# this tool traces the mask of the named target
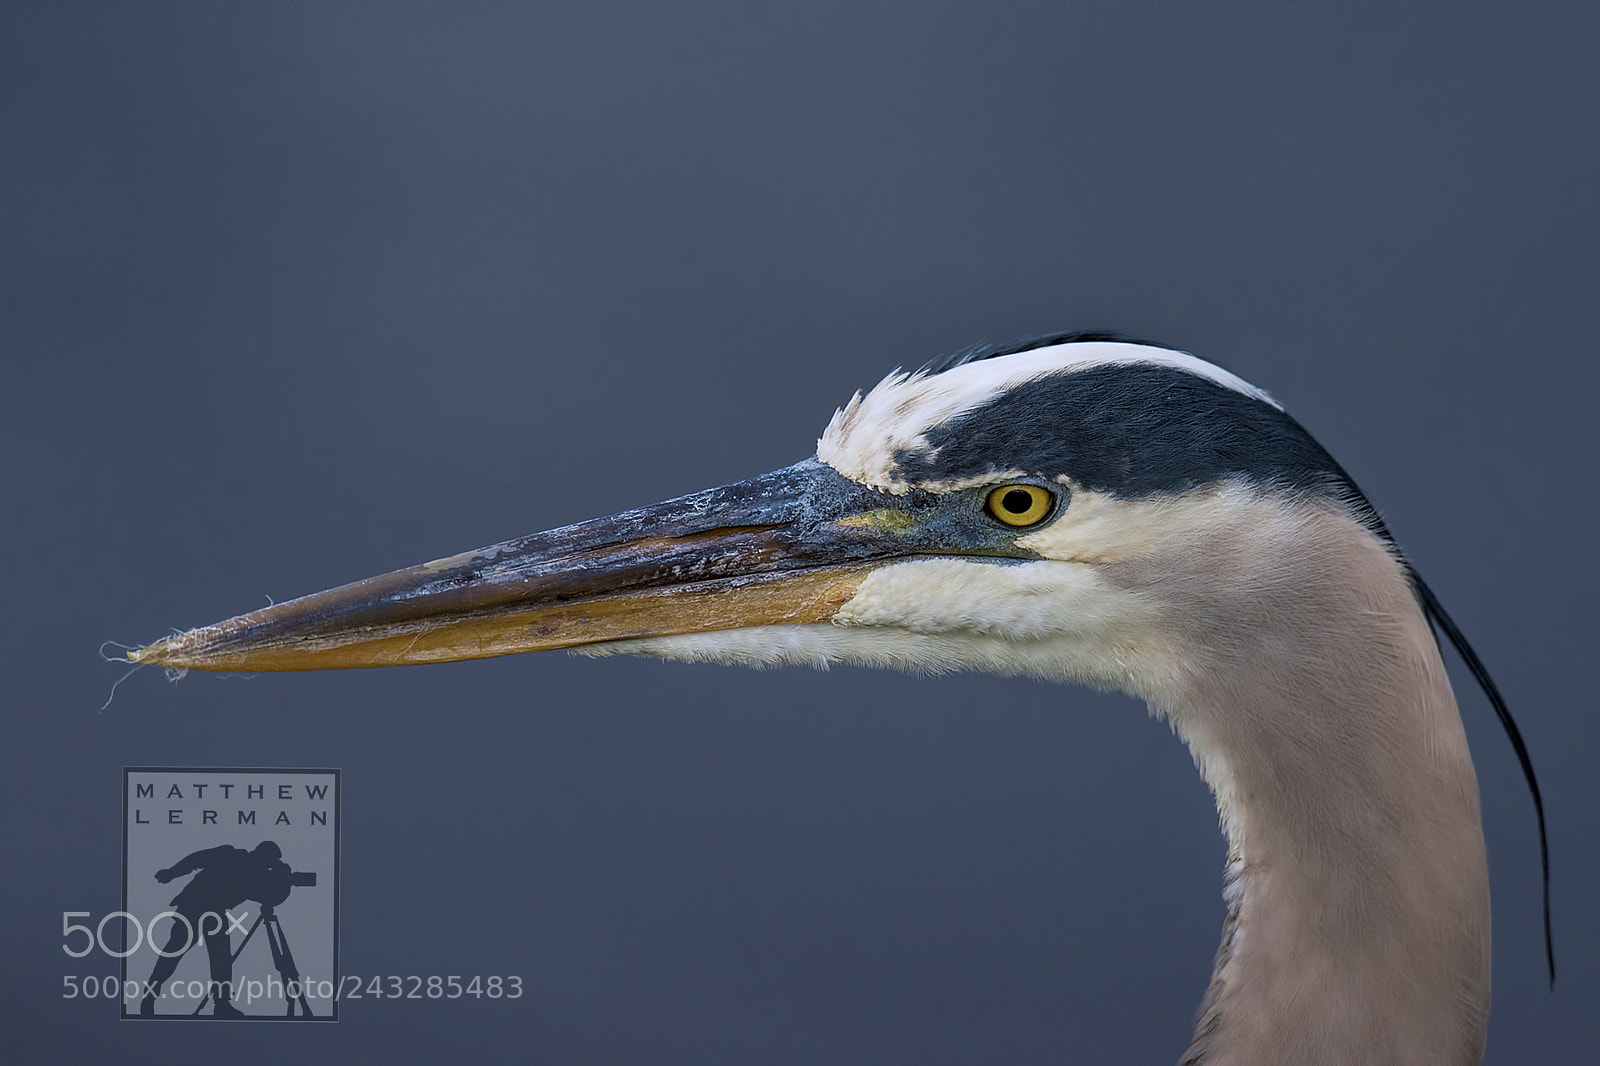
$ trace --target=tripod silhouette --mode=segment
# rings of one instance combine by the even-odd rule
[[[300,975],[279,919],[273,906],[262,906],[255,921],[231,958],[235,963],[258,929],[266,927],[266,936],[275,966],[284,985],[286,1004],[286,1017],[313,1018],[300,979]],[[191,1014],[197,1016],[211,998],[209,991]],[[298,992],[293,998],[287,994],[292,981]],[[296,1015],[297,1004],[302,1013]]]

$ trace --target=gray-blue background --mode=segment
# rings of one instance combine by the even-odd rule
[[[1561,983],[1544,987],[1533,814],[1514,761],[1482,699],[1457,675],[1483,789],[1495,895],[1496,953],[1491,1062],[1570,1063],[1592,1055],[1599,1027],[1594,681],[1597,155],[1596,15],[1576,5],[1397,11],[1373,5],[709,6],[6,5],[0,11],[0,471],[4,494],[3,940],[0,1055],[6,1062],[435,1060],[605,1064],[1170,1062],[1184,1047],[1218,936],[1223,849],[1209,799],[1182,747],[1133,700],[1020,681],[738,670],[553,655],[392,671],[164,681],[145,670],[95,713],[120,671],[93,656],[102,639],[137,641],[357,577],[763,471],[800,458],[850,391],[970,341],[1059,328],[1119,328],[1213,357],[1279,396],[1353,472],[1491,665],[1521,718],[1550,806]],[[122,765],[341,765],[345,783],[341,961],[349,974],[522,974],[522,1001],[349,1003],[337,1027],[118,1024],[114,1005],[61,1001],[60,911],[116,909]]]

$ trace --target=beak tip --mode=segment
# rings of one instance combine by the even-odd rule
[[[128,650],[125,654],[129,661],[135,664],[185,668],[195,665],[193,653],[186,655],[183,637],[188,634],[181,634],[175,637],[167,637],[150,644]]]

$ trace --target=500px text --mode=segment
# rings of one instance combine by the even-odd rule
[[[148,939],[152,950],[164,957],[180,957],[192,947],[197,936],[248,932],[245,923],[250,916],[247,912],[236,917],[231,911],[203,913],[200,917],[196,929],[185,915],[172,910],[157,913],[147,924],[142,925],[137,917],[125,911],[111,912],[102,917],[94,928],[72,922],[75,917],[91,917],[91,912],[63,912],[63,938],[70,939],[76,932],[82,932],[86,938],[81,950],[74,950],[70,943],[63,943],[62,950],[70,957],[81,958],[87,955],[98,945],[102,952],[114,958],[125,958],[134,953]],[[190,934],[184,946],[175,952],[168,952],[156,946],[158,942],[154,932],[157,922],[169,917],[187,926]],[[119,952],[108,947],[105,940],[106,925],[114,919],[121,919],[134,933],[132,944]]]

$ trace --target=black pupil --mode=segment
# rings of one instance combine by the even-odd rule
[[[1021,489],[1012,489],[1004,494],[1001,501],[1001,506],[1008,512],[1016,515],[1025,514],[1033,505],[1033,499],[1030,493]]]

